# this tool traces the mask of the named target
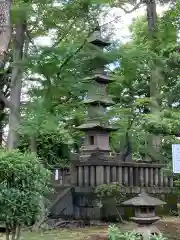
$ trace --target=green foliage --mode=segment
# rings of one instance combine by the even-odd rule
[[[158,236],[153,236],[152,235],[151,240],[169,240],[160,233]]]
[[[114,225],[110,226],[109,225],[108,232],[108,239],[111,240],[139,240],[143,238],[138,234],[134,232],[121,232],[119,228]],[[152,236],[151,235],[150,240],[166,240],[168,239],[161,234],[157,235],[159,236]]]
[[[1,214],[0,219],[1,222],[6,224],[7,228],[12,229],[16,228],[18,226],[27,226],[35,222],[42,210],[40,204],[41,199],[47,195],[49,191],[48,183],[49,181],[49,171],[44,168],[40,163],[40,160],[33,155],[28,153],[22,153],[16,150],[10,151],[2,150],[0,153],[0,173],[1,171],[0,180],[0,210]]]
[[[37,155],[42,161],[42,162],[45,166],[52,165],[57,165],[57,163],[59,167],[61,166],[63,167],[68,165],[70,160],[70,146],[71,146],[70,142],[65,143],[65,139],[66,138],[62,139],[62,132],[54,132],[50,131],[52,132],[41,134],[39,134],[36,138],[36,150]],[[28,135],[21,136],[20,141],[19,150],[23,152],[30,151],[31,151],[30,141],[29,140]]]
[[[169,163],[171,162],[171,155],[165,151],[164,144],[168,139],[171,143],[177,141],[175,137],[179,132],[179,82],[179,47],[176,41],[176,36],[177,30],[176,21],[179,11],[178,6],[172,6],[166,11],[162,17],[158,17],[157,36],[156,48],[152,48],[151,44],[149,41],[146,16],[136,18],[130,28],[132,36],[132,40],[127,43],[121,45],[119,51],[119,62],[120,66],[115,69],[115,81],[110,87],[111,92],[114,97],[116,104],[111,110],[114,121],[119,127],[118,131],[112,135],[112,147],[114,150],[125,151],[127,144],[126,137],[128,133],[134,158],[144,160],[147,156],[153,160],[157,159]],[[155,97],[151,98],[151,92],[150,85],[152,68],[153,70],[153,75],[156,80],[158,92]],[[149,142],[152,135],[159,137],[159,146],[158,153],[151,148]]]
[[[125,198],[126,196],[125,192],[123,190],[123,186],[122,186],[118,183],[114,183],[110,184],[106,184],[98,185],[95,190],[95,193],[99,202],[100,207],[104,205],[106,202],[111,201],[115,201],[113,202],[117,205],[115,206],[119,206]]]
[[[24,75],[27,76],[24,81],[26,92],[28,99],[21,107],[21,126],[19,132],[22,137],[18,148],[24,151],[31,149],[30,144],[30,139],[35,137],[37,148],[37,153],[39,157],[43,159],[46,164],[54,164],[66,161],[69,161],[69,153],[71,149],[78,151],[81,135],[74,129],[84,117],[84,108],[81,103],[88,84],[81,81],[85,76],[84,72],[88,70],[83,63],[82,55],[85,51],[84,58],[87,58],[88,55],[84,48],[84,44],[91,29],[91,21],[87,12],[87,8],[91,11],[91,6],[89,2],[80,0],[76,1],[63,1],[59,4],[55,4],[53,0],[45,1],[29,1],[21,5],[14,5],[13,12],[13,22],[18,15],[17,12],[20,10],[27,14],[29,35],[28,37],[32,44],[30,44],[27,59]],[[53,44],[40,46],[36,42],[37,38],[45,37],[47,35]]]
[[[89,83],[82,81],[90,72],[91,60],[95,55],[102,59],[110,61],[117,60],[120,66],[115,71],[115,82],[111,85],[110,90],[114,98],[116,105],[110,109],[111,120],[119,126],[119,130],[112,135],[112,147],[114,151],[124,151],[127,145],[126,137],[127,133],[131,142],[134,158],[143,158],[148,152],[152,153],[151,149],[147,149],[148,142],[147,135],[152,134],[161,135],[163,140],[168,136],[174,138],[174,135],[179,128],[179,119],[174,114],[169,117],[163,115],[164,110],[171,111],[175,109],[174,104],[179,104],[180,87],[179,76],[179,54],[176,42],[176,31],[180,27],[177,19],[179,15],[179,1],[167,11],[158,20],[158,28],[156,48],[152,49],[151,44],[148,39],[147,17],[137,17],[130,28],[133,40],[121,45],[118,52],[117,46],[109,48],[104,55],[87,44],[87,39],[96,20],[96,16],[100,16],[103,7],[114,5],[122,6],[129,2],[136,5],[137,1],[90,0],[62,1],[58,4],[52,0],[28,1],[18,0],[13,3],[12,12],[12,21],[14,25],[21,18],[27,20],[27,38],[30,43],[26,62],[23,62],[24,68],[24,84],[28,98],[27,102],[21,106],[21,126],[19,130],[22,140],[19,148],[24,151],[31,149],[29,140],[32,136],[36,139],[38,156],[48,164],[55,164],[68,160],[70,150],[78,152],[82,133],[76,132],[75,127],[83,121],[85,113],[85,107],[81,104],[86,92],[89,88]],[[156,79],[160,83],[158,87],[159,93],[157,99],[150,99],[149,92],[150,71],[153,65],[156,71]],[[160,106],[159,113],[156,117],[149,114],[150,108]],[[44,43],[40,47],[36,40],[49,36],[50,44]],[[98,60],[94,65],[100,64]]]
[[[138,240],[142,239],[135,234],[137,233],[131,232],[124,232],[126,233],[121,232],[119,228],[114,225],[110,226],[109,225],[108,232],[108,239],[111,240],[135,240],[138,239],[136,240],[140,239]]]
[[[174,184],[176,191],[176,193],[179,197],[180,193],[180,175],[178,174],[176,174]]]

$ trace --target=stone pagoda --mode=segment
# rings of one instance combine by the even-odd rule
[[[111,44],[109,42],[102,38],[99,27],[96,27],[95,31],[88,40],[89,46],[92,50],[92,54],[94,53],[95,57],[92,60],[90,64],[90,71],[91,75],[85,79],[89,84],[86,98],[83,103],[87,105],[87,117],[85,123],[76,128],[85,132],[85,138],[84,143],[81,149],[81,155],[84,157],[89,157],[91,154],[99,152],[104,154],[102,155],[109,155],[110,149],[109,140],[109,136],[111,132],[117,130],[110,126],[108,122],[105,118],[106,108],[114,103],[108,94],[107,89],[108,85],[112,80],[107,74],[104,69],[104,65],[108,64],[108,60],[103,56],[103,49]]]
[[[105,53],[105,47],[109,46],[109,42],[102,38],[99,27],[97,27],[94,32],[88,40],[88,46],[92,57],[88,58],[86,66],[88,66],[89,75],[85,80],[87,83],[87,93],[84,99],[87,109],[87,114],[85,122],[77,128],[85,133],[85,137],[84,142],[79,153],[71,153],[71,159],[70,168],[66,169],[61,168],[57,169],[59,175],[55,181],[57,189],[56,190],[59,194],[51,208],[52,215],[61,216],[69,216],[75,219],[86,219],[91,220],[108,219],[117,219],[117,210],[111,206],[106,206],[102,212],[97,203],[95,191],[95,187],[104,184],[119,184],[123,187],[123,191],[128,194],[137,194],[144,188],[149,193],[168,194],[173,192],[173,177],[166,176],[163,172],[164,165],[157,163],[149,163],[141,161],[132,161],[132,157],[125,157],[126,154],[120,152],[111,154],[109,140],[111,132],[117,129],[110,126],[106,113],[107,107],[114,104],[107,91],[108,85],[112,80],[107,74],[104,67],[110,62]],[[155,204],[148,201],[144,204],[136,205],[136,217],[135,221],[151,222],[156,220],[154,209]],[[149,197],[140,195],[140,200],[145,198],[146,201]],[[65,189],[62,193],[62,185]],[[60,179],[61,185],[57,184]],[[145,214],[143,219],[141,217]]]

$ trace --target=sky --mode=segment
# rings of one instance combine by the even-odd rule
[[[139,17],[137,16],[142,16],[146,14],[146,9],[145,7],[141,7],[132,13],[128,14],[124,13],[124,11],[119,8],[114,8],[110,11],[109,16],[106,17],[111,21],[111,19],[115,19],[117,16],[118,20],[118,21],[114,23],[115,27],[114,35],[114,39],[118,39],[119,41],[123,43],[129,41],[131,37],[129,30],[129,27],[133,21],[133,19]],[[157,11],[159,15],[162,15],[164,11],[168,9],[168,5],[164,6],[157,6]],[[105,22],[107,21],[108,23],[108,20],[105,20]]]

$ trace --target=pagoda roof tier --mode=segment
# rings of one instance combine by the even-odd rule
[[[114,104],[114,101],[108,97],[109,98],[103,98],[105,99],[101,98],[97,98],[95,95],[93,98],[94,99],[90,99],[84,100],[84,104],[88,104],[95,105],[101,104],[103,106],[110,106]]]
[[[107,83],[112,82],[115,80],[110,77],[104,74],[95,74],[91,76],[85,78],[85,80],[95,80],[99,83],[109,84]]]
[[[96,27],[94,31],[88,39],[88,43],[89,43],[99,46],[105,47],[110,45],[111,44],[108,40],[103,38],[101,35],[100,27]]]
[[[106,65],[111,63],[113,61],[107,57],[102,55],[103,54],[99,54],[95,56],[91,59],[90,59],[89,63],[87,63],[92,70],[97,68],[98,67],[102,67]]]
[[[88,130],[104,130],[109,132],[113,131],[117,131],[118,128],[114,127],[111,126],[107,124],[103,124],[99,121],[95,122],[88,122],[81,125],[75,128],[85,131]]]

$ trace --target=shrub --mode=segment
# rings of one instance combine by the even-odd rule
[[[125,190],[124,192],[123,190],[123,186],[118,183],[113,183],[111,184],[106,184],[98,185],[95,190],[95,193],[97,197],[99,207],[102,207],[107,204],[105,203],[111,202],[116,208],[117,213],[121,221],[122,221],[122,218],[118,210],[118,206],[125,200],[126,196]]]
[[[108,236],[109,240],[139,240],[142,238],[139,236],[134,232],[130,232],[122,233],[116,226],[112,225],[113,226],[109,226],[108,232]]]
[[[125,200],[126,194],[123,190],[123,186],[118,183],[112,183],[110,184],[106,184],[98,185],[95,190],[96,195],[99,201],[99,203],[105,203],[105,202],[113,199],[117,205],[119,205]]]
[[[128,232],[122,233],[119,229],[119,228],[114,225],[110,226],[109,225],[108,234],[108,239],[111,240],[140,240],[143,238],[140,235],[132,231],[133,232]],[[157,235],[159,236],[153,236],[149,239],[152,240],[166,240],[168,239],[161,234]]]
[[[0,152],[0,216],[0,220],[6,227],[7,238],[9,239],[10,231],[12,235],[12,240],[19,237],[20,231],[21,226],[28,226],[35,222],[38,216],[42,210],[42,206],[40,203],[41,199],[47,194],[49,190],[48,185],[49,175],[49,171],[44,168],[40,163],[39,159],[34,155],[27,153],[22,153],[16,150],[10,151],[5,150]]]

